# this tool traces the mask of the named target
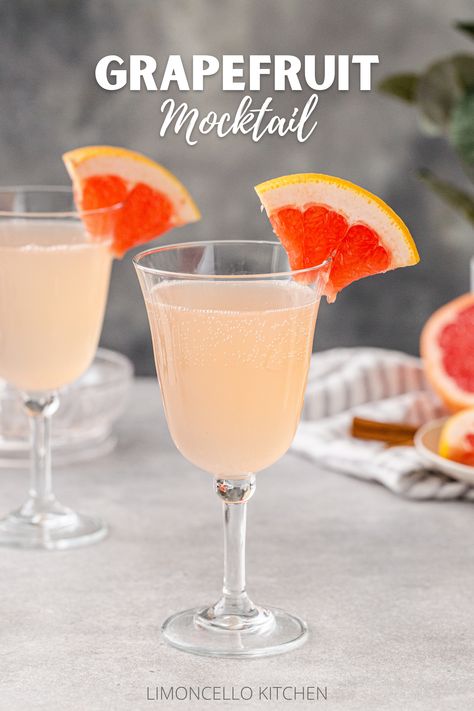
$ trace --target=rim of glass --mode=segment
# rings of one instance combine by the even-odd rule
[[[266,245],[277,246],[284,250],[284,248],[280,241],[270,240],[248,240],[239,239],[235,240],[208,240],[177,243],[149,249],[140,252],[132,259],[134,266],[141,271],[152,274],[176,278],[202,280],[202,279],[223,280],[245,280],[286,277],[308,273],[317,270],[319,271],[328,266],[332,260],[331,256],[319,264],[301,269],[278,272],[271,272],[255,274],[194,274],[187,272],[182,272],[166,270],[142,265],[140,261],[150,255],[162,252],[215,245],[221,245],[238,244],[243,246],[248,245]]]
[[[112,211],[119,210],[123,205],[122,201],[107,207],[88,210],[44,211],[4,210],[0,210],[0,218],[45,219],[50,219],[73,218],[80,219],[84,216],[100,215]],[[73,189],[68,186],[40,185],[16,185],[11,186],[0,186],[0,195],[4,194],[27,193],[59,193],[73,195]]]

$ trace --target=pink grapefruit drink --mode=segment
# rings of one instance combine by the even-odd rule
[[[88,146],[64,153],[63,160],[73,182],[73,189],[49,186],[0,188],[0,376],[20,391],[25,413],[29,417],[31,433],[31,481],[27,499],[21,507],[0,519],[0,545],[51,550],[87,545],[101,540],[107,533],[107,527],[101,520],[80,514],[61,504],[52,491],[51,462],[51,420],[60,405],[58,391],[81,375],[92,362],[100,336],[113,257],[122,256],[133,246],[150,240],[177,226],[199,219],[199,212],[188,192],[174,175],[147,157],[119,147],[105,146]]]
[[[54,221],[28,222],[9,222],[0,233],[0,286],[2,294],[0,301],[0,376],[24,392],[55,390],[73,381],[85,371],[93,359],[99,338],[106,302],[112,258],[108,243],[89,241],[81,222]]]
[[[142,252],[134,260],[148,312],[166,416],[174,443],[191,462],[215,475],[214,487],[224,509],[224,578],[221,597],[212,606],[191,608],[171,615],[162,626],[164,638],[172,646],[185,651],[213,657],[255,657],[290,651],[307,639],[307,626],[302,619],[279,609],[255,605],[246,593],[245,568],[246,505],[256,490],[256,472],[274,463],[289,447],[300,416],[320,295],[324,294],[332,301],[344,287],[362,277],[417,263],[418,254],[411,235],[401,219],[382,200],[346,180],[319,174],[298,174],[269,180],[255,187],[280,243],[248,240],[221,240],[178,244]],[[179,494],[188,488],[184,481]]]
[[[168,423],[174,442],[183,455],[197,466],[217,476],[224,474],[228,477],[242,478],[268,467],[289,448],[301,413],[319,297],[311,287],[288,281],[219,282],[179,281],[157,284],[148,294],[146,302],[152,333],[156,365]]]

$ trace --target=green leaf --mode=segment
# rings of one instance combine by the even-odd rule
[[[474,89],[474,56],[467,54],[459,54],[439,61],[430,66],[426,72],[420,76],[417,83],[416,92],[417,99],[424,121],[433,132],[441,133],[447,131],[454,108],[469,90]]]
[[[449,127],[448,137],[461,158],[468,167],[474,170],[474,92],[471,92],[461,99],[455,107],[452,113],[451,123]]]
[[[467,34],[472,38],[470,39],[474,39],[474,23],[472,22],[464,22],[460,21],[455,23],[455,28]]]
[[[474,225],[474,196],[462,190],[456,186],[446,181],[440,179],[430,171],[426,169],[419,170],[419,175],[426,184],[448,204],[456,210],[460,212]]]
[[[414,73],[404,73],[402,74],[393,75],[381,81],[378,85],[378,89],[384,92],[409,103],[414,103],[416,96],[416,88],[418,80],[418,76]]]

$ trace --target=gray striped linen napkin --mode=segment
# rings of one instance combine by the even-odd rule
[[[418,426],[431,419],[443,416],[447,412],[425,380],[420,359],[400,352],[374,348],[341,348],[318,353],[312,357],[302,418],[292,445],[293,450],[324,467],[359,478],[378,482],[397,494],[412,499],[474,499],[474,488],[450,478],[437,471],[426,469],[413,447],[401,446],[386,448],[383,443],[359,440],[351,437],[350,430],[353,416],[388,422],[404,422]]]

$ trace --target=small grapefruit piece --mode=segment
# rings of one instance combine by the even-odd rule
[[[449,417],[444,424],[440,434],[438,449],[440,455],[448,459],[470,466],[474,466],[474,408],[469,408]]]
[[[308,173],[284,176],[261,183],[255,189],[266,211],[274,231],[287,251],[290,265],[293,270],[309,268],[317,265],[332,257],[329,279],[325,291],[329,300],[333,300],[338,292],[357,279],[404,266],[416,264],[420,259],[414,242],[407,227],[391,208],[379,198],[362,188],[343,179],[326,175]]]
[[[423,359],[427,378],[434,389],[450,410],[456,411],[474,406],[474,294],[469,293],[455,299],[434,312],[423,328],[420,341],[420,352]]]
[[[113,229],[113,239],[111,248],[115,256],[121,256],[132,247],[155,238],[171,229],[200,219],[200,212],[185,187],[172,173],[146,156],[124,148],[108,146],[88,146],[69,151],[63,155],[63,160],[73,183],[75,199],[78,209],[84,211],[110,207],[118,203],[122,203],[121,209],[117,211]],[[104,220],[97,216],[87,216],[87,227],[94,237],[100,238]]]

